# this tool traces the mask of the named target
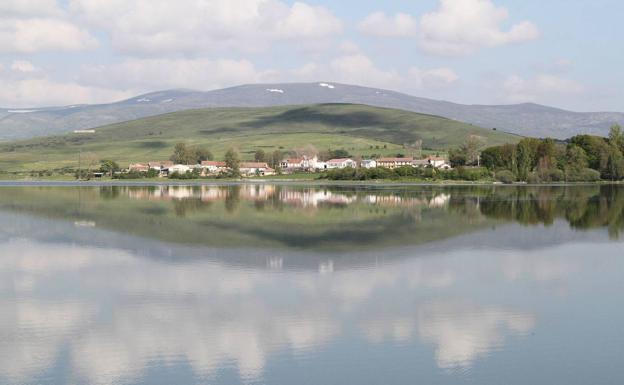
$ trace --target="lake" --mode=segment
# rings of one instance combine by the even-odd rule
[[[529,187],[433,187],[235,185],[227,186],[76,187],[0,186],[0,384],[461,384],[624,384],[624,247],[624,186]]]

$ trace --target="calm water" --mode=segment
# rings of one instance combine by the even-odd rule
[[[624,384],[624,187],[377,188],[302,188],[264,185],[220,187],[0,187],[0,384],[564,384]]]

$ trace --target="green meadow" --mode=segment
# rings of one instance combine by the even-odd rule
[[[445,151],[462,143],[472,135],[480,136],[487,146],[520,141],[518,136],[481,128],[440,117],[384,108],[345,104],[318,105],[259,108],[213,108],[178,112],[106,126],[96,129],[95,133],[69,134],[0,144],[0,171],[17,172],[78,167],[79,155],[85,163],[111,158],[126,167],[129,163],[168,159],[177,142],[206,146],[219,160],[229,148],[237,148],[245,159],[251,159],[256,149],[287,151],[312,146],[319,150],[344,149],[354,156],[409,154],[403,145],[421,140],[425,154]]]

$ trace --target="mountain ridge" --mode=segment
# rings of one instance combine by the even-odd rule
[[[624,124],[624,112],[578,112],[532,103],[504,105],[461,104],[409,95],[395,91],[331,82],[316,82],[312,83],[277,83],[249,84],[208,91],[201,91],[186,89],[172,89],[146,93],[113,103],[86,105],[76,105],[40,108],[0,108],[0,140],[24,139],[65,133],[80,129],[88,129],[141,118],[190,109],[218,107],[263,107],[333,103],[360,104],[397,109],[443,117],[466,123],[526,136],[565,138],[582,133],[606,135],[610,126],[616,123]]]

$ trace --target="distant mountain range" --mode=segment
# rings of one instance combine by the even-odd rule
[[[95,105],[76,105],[61,107],[22,109],[0,109],[0,140],[11,140],[58,134],[172,112],[190,109],[213,107],[257,107],[333,103],[350,103],[392,108],[440,116],[483,127],[527,136],[565,138],[581,133],[606,135],[610,126],[616,123],[624,125],[624,112],[601,112],[579,113],[530,103],[511,105],[466,105],[417,97],[387,90],[334,83],[316,83],[301,83],[246,85],[212,91],[170,90],[151,93],[114,103]]]

